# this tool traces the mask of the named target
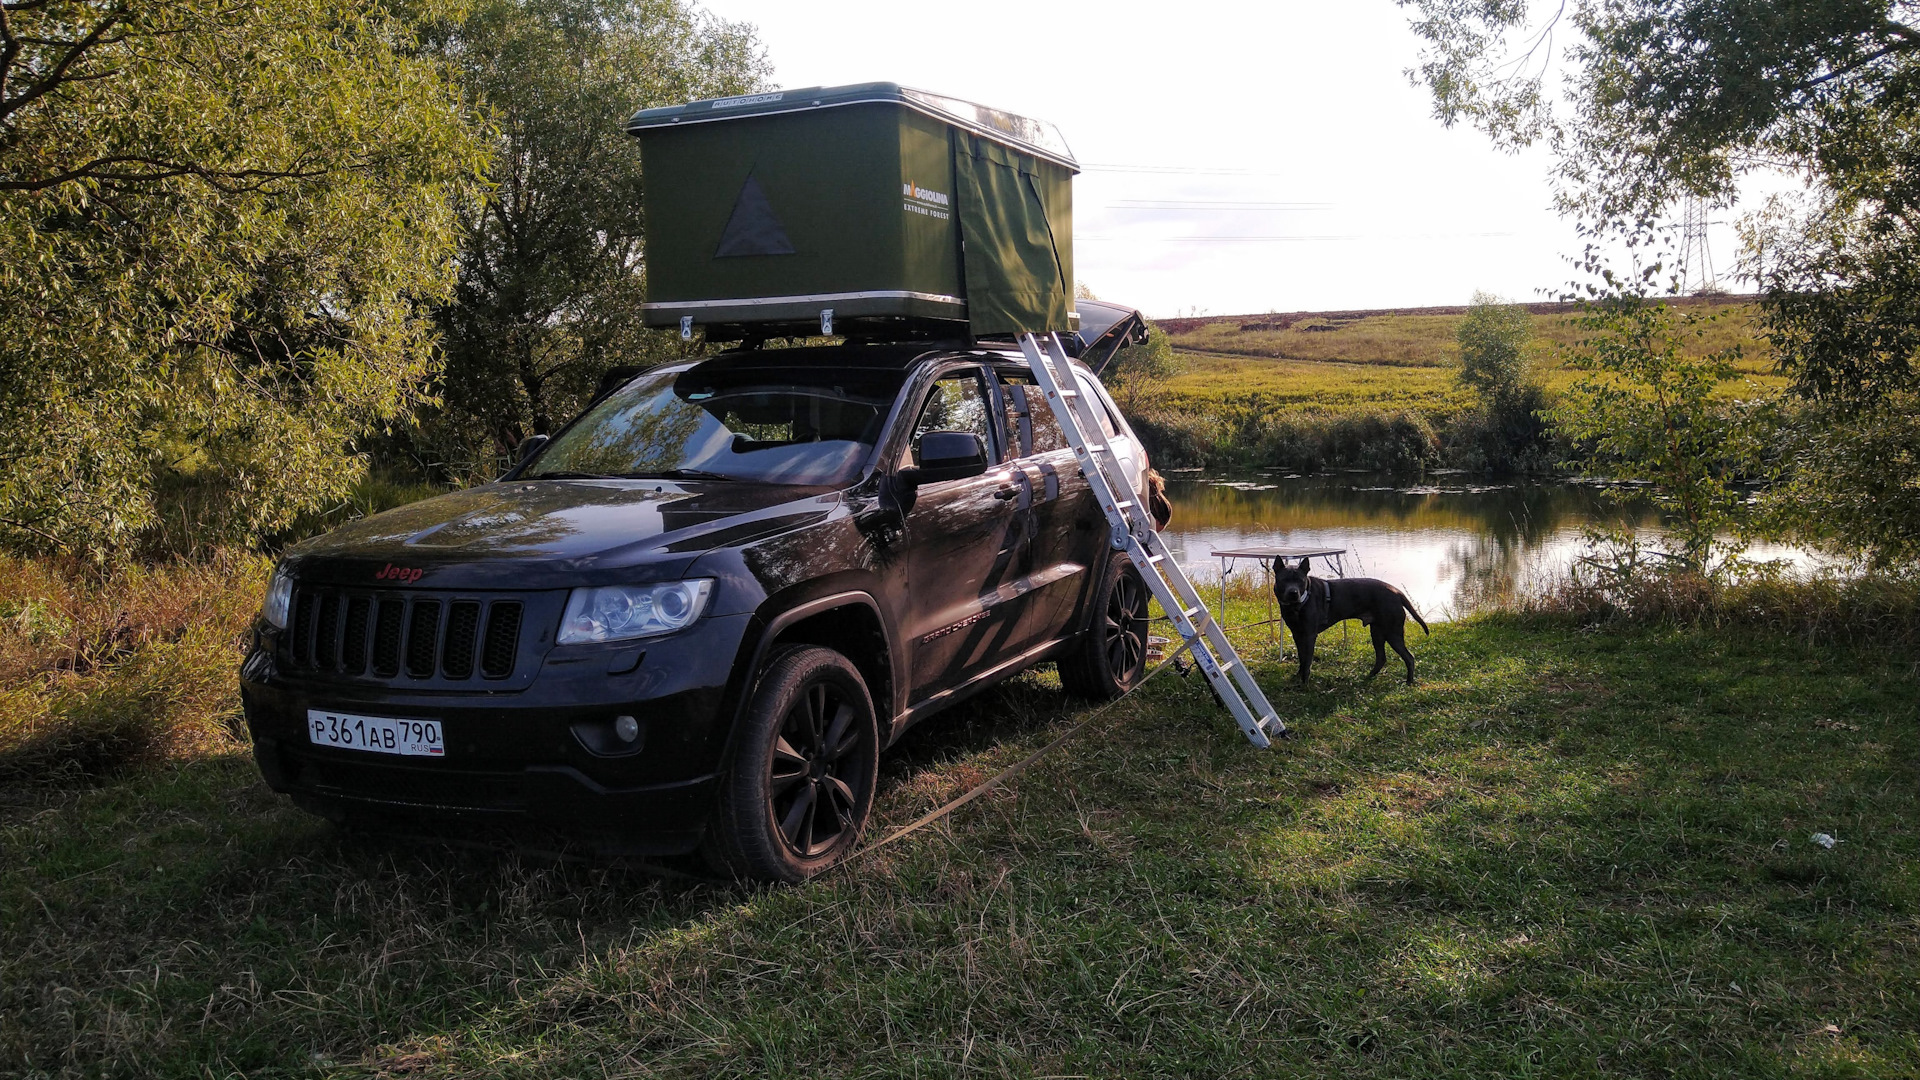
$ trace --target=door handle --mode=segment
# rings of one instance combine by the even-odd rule
[[[1018,485],[1011,484],[997,490],[993,497],[997,500],[1009,500],[1015,498],[1019,493],[1020,489]]]

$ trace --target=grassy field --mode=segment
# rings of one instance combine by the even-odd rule
[[[1445,442],[1448,426],[1474,404],[1472,396],[1457,385],[1453,371],[1458,359],[1455,332],[1465,309],[1425,309],[1410,313],[1384,312],[1305,313],[1162,321],[1187,369],[1166,383],[1157,408],[1166,427],[1215,425],[1214,439],[1249,445],[1257,425],[1296,425],[1310,430],[1336,420],[1418,413]],[[1724,397],[1744,397],[1782,385],[1765,342],[1756,336],[1751,306],[1736,301],[1685,301],[1682,310],[1723,315],[1685,350],[1694,356],[1738,346],[1740,379],[1721,387]],[[1565,363],[1565,349],[1583,337],[1574,313],[1559,305],[1535,305],[1533,356],[1541,379],[1551,393],[1561,391],[1579,375]],[[1199,464],[1190,460],[1176,448],[1179,464]]]
[[[1912,654],[1778,636],[1601,630],[1509,615],[1442,626],[1415,642],[1421,684],[1358,681],[1368,658],[1336,632],[1311,690],[1289,683],[1263,628],[1242,635],[1298,738],[1263,753],[1247,747],[1198,681],[1163,675],[1037,769],[945,822],[799,889],[748,890],[506,850],[357,838],[302,815],[263,788],[239,745],[194,745],[76,783],[8,788],[0,816],[0,1071],[17,1075],[220,1076],[1578,1076],[1920,1076],[1920,726]],[[899,824],[967,789],[1045,741],[1075,717],[1046,675],[1028,675],[921,729],[887,757],[880,820]],[[1264,617],[1264,604],[1247,600],[1228,621]]]

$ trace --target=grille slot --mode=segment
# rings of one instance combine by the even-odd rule
[[[405,609],[405,602],[400,600],[381,600],[378,604],[375,629],[372,667],[375,675],[387,678],[395,677],[399,672],[401,648]]]
[[[481,670],[484,677],[491,679],[505,678],[512,674],[515,664],[523,607],[519,602],[501,601],[493,604],[490,609],[481,661]]]
[[[311,666],[313,654],[313,637],[314,597],[310,591],[300,591],[296,597],[292,625],[291,659],[300,666]]]
[[[472,677],[480,617],[480,603],[473,601],[454,601],[450,607],[441,666],[442,672],[448,679],[466,679]]]
[[[438,637],[441,603],[436,600],[418,600],[413,602],[407,635],[406,656],[407,673],[414,678],[429,678],[434,674],[438,648]]]
[[[355,596],[348,599],[341,643],[340,669],[345,673],[359,675],[367,669],[368,623],[372,603],[369,597]]]
[[[525,603],[519,599],[392,595],[323,586],[297,589],[281,657],[288,669],[321,673],[460,682],[481,678],[500,680],[512,677],[518,664],[520,635],[525,626]]]
[[[316,668],[323,670],[331,670],[337,667],[341,607],[339,594],[329,591],[321,594],[314,633],[313,661]]]

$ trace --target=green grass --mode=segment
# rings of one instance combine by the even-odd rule
[[[1449,368],[1261,358],[1222,354],[1196,354],[1180,351],[1187,369],[1166,383],[1165,408],[1178,412],[1278,415],[1307,413],[1334,416],[1412,409],[1442,417],[1457,414],[1474,404],[1473,394],[1460,387]]]
[[[1263,628],[1242,635],[1298,738],[1265,753],[1249,749],[1195,679],[1163,676],[1054,758],[939,826],[798,889],[744,890],[493,850],[353,838],[300,814],[263,788],[241,751],[199,753],[83,787],[17,793],[0,819],[0,1072],[79,1075],[422,1076],[1891,1076],[1920,1074],[1920,817],[1914,657],[1888,650],[1818,646],[1778,634],[1577,630],[1558,620],[1485,617],[1414,639],[1422,684],[1363,683],[1362,635],[1333,634],[1313,689],[1287,683]],[[923,727],[888,757],[880,820],[906,822],[1038,746],[1072,719],[1048,676],[1031,675]],[[1264,604],[1248,600],[1228,620],[1264,617]],[[1829,852],[1808,842],[1820,830],[1843,840]]]
[[[1457,363],[1456,331],[1462,315],[1348,314],[1269,320],[1262,316],[1241,316],[1174,323],[1171,340],[1188,369],[1167,383],[1164,406],[1171,411],[1214,415],[1248,413],[1271,417],[1289,414],[1346,415],[1387,410],[1418,410],[1440,425],[1473,405],[1472,396],[1457,386],[1452,370]],[[1686,306],[1725,315],[1687,350],[1696,355],[1737,346],[1743,351],[1735,366],[1746,381],[1727,384],[1722,393],[1738,397],[1780,385],[1767,344],[1757,336],[1750,304],[1689,302]],[[1551,391],[1563,390],[1578,374],[1565,366],[1563,350],[1584,336],[1573,314],[1536,314],[1534,352],[1542,379]]]

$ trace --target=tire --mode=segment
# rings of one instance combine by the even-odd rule
[[[703,850],[714,869],[733,877],[772,882],[800,882],[833,866],[853,849],[869,818],[877,777],[879,738],[874,710],[865,683],[850,661],[834,650],[804,645],[778,651],[767,660],[758,679],[722,777],[716,815]]]
[[[1076,648],[1057,663],[1062,683],[1069,694],[1095,700],[1108,700],[1127,692],[1145,677],[1148,638],[1150,594],[1143,579],[1127,559],[1117,554],[1110,559],[1094,598],[1089,624]]]

